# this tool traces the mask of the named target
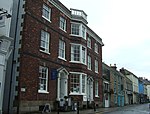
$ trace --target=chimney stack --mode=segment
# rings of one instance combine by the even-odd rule
[[[117,69],[116,64],[113,65],[113,67],[110,63],[110,67],[116,70]]]

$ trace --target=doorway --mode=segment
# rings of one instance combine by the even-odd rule
[[[105,102],[105,107],[109,107],[109,96],[107,92],[104,96]]]
[[[90,77],[87,81],[87,102],[88,100],[90,105],[91,104],[93,100],[93,79],[91,78]]]
[[[68,97],[68,75],[69,75],[68,71],[64,68],[61,68],[56,71],[58,71],[57,86],[57,101],[61,101],[64,102],[65,100],[65,96]]]
[[[61,72],[60,75],[60,99],[64,99],[65,96],[68,96],[68,80],[66,75],[65,72]]]

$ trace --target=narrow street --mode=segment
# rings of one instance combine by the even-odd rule
[[[105,113],[103,114],[150,114],[150,110],[149,106],[150,104],[142,104],[138,105],[133,105],[127,106],[120,108],[119,107],[116,111]]]
[[[149,106],[150,102],[148,105],[148,103],[146,104],[141,104],[133,105],[129,105],[122,107],[116,107],[106,108],[102,108],[96,109],[96,113],[93,109],[89,110],[91,109],[87,110],[80,110],[79,113],[76,112],[78,111],[68,112],[59,112],[59,114],[146,114],[150,114],[150,110]],[[49,113],[48,114],[58,114],[57,112],[51,112]],[[38,113],[31,113],[34,114],[40,114]],[[43,113],[43,114],[47,114],[47,113]],[[29,114],[31,114],[30,112]]]

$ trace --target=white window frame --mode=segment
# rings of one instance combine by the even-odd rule
[[[60,16],[59,28],[64,31],[66,32],[66,19],[64,17]]]
[[[97,79],[95,82],[95,97],[99,97],[99,93],[98,95],[99,91],[99,89],[98,86],[99,88],[98,84],[99,84]]]
[[[99,64],[97,59],[95,59],[95,72],[98,73],[98,66]]]
[[[95,45],[94,49],[97,54],[98,52],[98,44],[96,42]]]
[[[59,54],[58,58],[65,60],[66,60],[65,57],[65,41],[64,41],[60,39],[59,40]]]
[[[38,87],[38,92],[41,93],[49,93],[48,90],[48,67],[40,66],[39,65],[39,86],[38,85],[39,88]],[[40,86],[43,84],[40,83],[41,78],[43,81],[45,78],[45,87],[46,85],[45,90],[40,88],[41,87],[39,87]],[[44,73],[46,76],[47,77],[43,77]],[[44,70],[46,71],[43,71]],[[41,75],[41,76],[40,77],[40,75]],[[44,83],[43,85],[44,86]]]
[[[88,58],[87,63],[87,67],[90,71],[92,68],[92,60],[90,55],[88,55],[87,60]]]
[[[51,9],[48,5],[44,4],[43,3],[42,16],[43,18],[50,22],[51,22]],[[46,17],[46,15],[47,15],[47,16]]]
[[[50,42],[50,34],[47,32],[43,30],[41,30],[41,34],[40,43],[40,51],[42,52],[46,52],[44,53],[50,54],[49,50],[50,46],[49,48]]]
[[[81,62],[84,64],[86,64],[86,49],[83,45],[82,47],[82,51],[81,54],[82,52],[81,57],[82,57],[81,60],[82,58]]]
[[[82,38],[86,39],[86,27],[82,25],[82,35],[81,33],[82,37]]]
[[[89,36],[87,39],[87,47],[91,49],[91,38]]]
[[[69,62],[80,63],[87,65],[85,64],[87,64],[86,61],[87,51],[86,47],[80,44],[77,44],[71,43],[71,61]],[[79,54],[79,60],[74,60],[75,56],[74,58],[75,52],[74,54],[75,50],[73,49],[74,47],[75,46],[79,46],[79,52],[78,50]],[[85,49],[84,51],[82,50]],[[77,52],[77,54],[78,54],[78,53]]]
[[[71,81],[71,74],[75,74],[79,75],[79,86],[80,87],[76,88],[80,90],[77,92],[73,91],[73,93],[70,89],[70,95],[85,95],[87,90],[87,74],[79,72],[70,72],[70,79]],[[83,78],[84,76],[84,80]],[[71,83],[72,82],[70,82],[70,83]],[[70,86],[71,88],[71,85]],[[83,89],[84,89],[84,90],[83,91]]]
[[[79,23],[76,23],[72,22],[71,25],[71,36],[74,36],[81,37],[86,40],[86,28],[83,24]],[[75,30],[77,31],[78,30],[78,32],[77,33],[79,34],[77,34],[73,33],[73,25],[77,25],[78,27],[79,28]]]

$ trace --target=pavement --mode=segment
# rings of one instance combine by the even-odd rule
[[[91,109],[79,110],[79,112],[75,111],[65,112],[58,112],[60,113],[56,112],[52,111],[53,112],[40,113],[42,112],[34,113],[27,113],[30,114],[104,114],[112,112],[116,113],[115,112],[115,111],[119,111],[125,109],[123,108],[128,109],[130,106],[130,108],[140,106],[139,104],[135,104],[131,105],[127,105],[123,107],[114,107],[104,108],[100,108],[96,109],[96,111],[93,110],[95,109]]]
[[[96,111],[93,110],[95,109],[91,109],[79,110],[79,112],[75,111],[65,112],[58,112],[60,113],[56,112],[52,111],[53,112],[47,112],[41,114],[101,114],[102,114],[114,111],[118,109],[119,108],[121,107],[111,107],[109,108],[100,108],[96,109]],[[27,113],[30,114],[40,114],[42,113],[37,112],[39,113]]]

